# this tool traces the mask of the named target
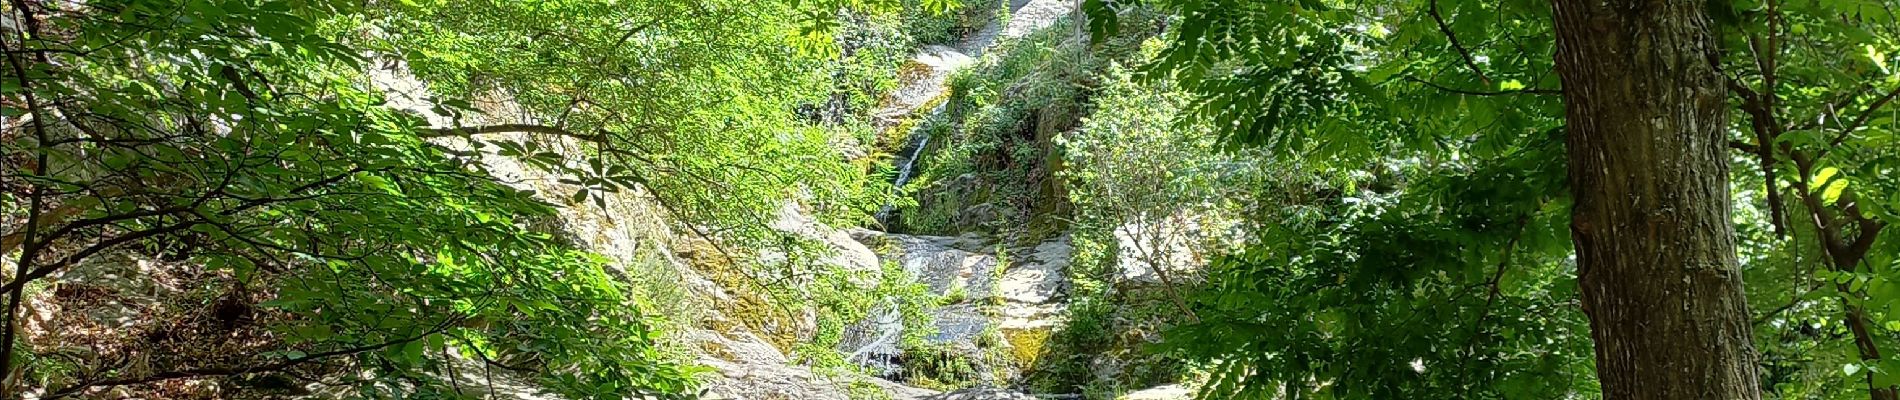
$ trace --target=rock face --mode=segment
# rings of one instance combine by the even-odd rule
[[[825,244],[832,252],[820,262],[854,271],[876,271],[884,259],[893,260],[936,294],[948,296],[960,291],[962,300],[933,311],[936,332],[926,340],[966,359],[977,360],[985,376],[1013,376],[1015,363],[992,356],[1010,344],[1006,340],[993,340],[996,332],[1023,329],[1049,329],[1061,323],[1067,286],[1066,270],[1071,250],[1067,236],[1024,248],[1006,250],[1009,260],[998,258],[996,243],[973,236],[941,237],[890,235],[861,229],[841,230],[823,225],[801,212],[796,204],[786,204],[772,224],[774,229]],[[718,371],[707,379],[707,399],[786,399],[841,400],[889,396],[895,399],[976,400],[1010,400],[1035,398],[1019,393],[990,389],[966,390],[945,394],[909,387],[881,379],[835,379],[796,365],[775,345],[742,326],[692,330],[685,341],[699,348],[697,361]],[[1021,37],[1066,15],[1074,8],[1074,0],[1013,0],[1010,5],[1013,17],[1005,24],[991,23],[956,46],[927,46],[912,58],[919,67],[876,114],[879,125],[887,127],[924,110],[947,90],[946,83],[951,73],[972,63],[1000,38]],[[886,306],[848,330],[840,350],[852,361],[895,376],[906,356],[896,343],[904,328],[896,309]],[[699,297],[716,301],[733,301],[723,288],[683,266],[682,277]],[[612,221],[585,215],[565,216],[574,232],[602,232],[601,227],[613,228]],[[581,239],[597,248],[616,249],[631,239],[599,234]],[[772,263],[774,254],[761,254],[761,262]],[[726,319],[716,309],[706,319]]]
[[[1053,330],[1065,322],[1068,265],[1072,249],[1067,235],[1031,245],[1008,247],[978,236],[945,237],[897,235],[860,229],[840,230],[820,224],[788,202],[771,225],[774,229],[824,244],[833,251],[820,262],[854,271],[876,271],[884,260],[894,261],[936,294],[959,300],[932,311],[936,331],[925,340],[955,356],[973,362],[983,377],[1013,378],[1022,361],[1006,357],[1013,342],[996,336],[1019,331]],[[723,322],[685,330],[681,342],[694,348],[695,362],[716,371],[704,376],[708,399],[751,399],[846,400],[883,397],[928,400],[1026,400],[1038,397],[1004,389],[968,389],[942,394],[874,378],[840,378],[818,373],[794,363],[778,346],[714,308],[701,306],[702,320]],[[1051,24],[1073,10],[1074,0],[1011,0],[1012,17],[1007,24],[990,23],[955,46],[926,46],[913,57],[914,71],[876,114],[880,127],[890,127],[925,110],[947,91],[946,83],[952,72],[971,64],[998,41],[1020,37]],[[664,213],[637,194],[609,194],[605,208],[564,207],[556,227],[576,243],[615,259],[617,265],[637,265],[642,244],[678,245],[687,235],[675,235]],[[911,359],[897,343],[905,328],[896,310],[888,305],[850,328],[839,350],[851,361],[888,376],[899,376]],[[676,257],[664,260],[672,276],[691,289],[690,302],[728,304],[738,301],[734,295]],[[498,175],[513,181],[535,182],[524,188],[544,193],[570,193],[572,189],[512,159],[492,157],[484,159]],[[390,71],[384,80],[398,106],[410,105],[438,125],[448,123],[415,100],[428,91],[399,71]],[[972,209],[959,216],[959,224],[995,220],[996,209]],[[510,101],[499,101],[481,108],[494,115],[518,115]],[[532,385],[517,385],[522,389],[508,398],[536,399]],[[759,255],[761,263],[785,258],[768,250]],[[555,140],[556,149],[579,149],[578,144]],[[498,136],[526,140],[527,134],[510,133]],[[656,271],[622,270],[629,277]],[[548,198],[551,203],[564,204],[562,198]]]
[[[818,373],[797,364],[776,346],[743,326],[726,322],[721,330],[698,329],[689,333],[687,340],[697,347],[697,363],[714,369],[718,374],[706,377],[707,399],[751,400],[756,399],[847,400],[888,395],[895,399],[910,399],[931,395],[937,392],[902,385],[884,379],[838,376]],[[781,209],[777,219],[770,224],[773,229],[822,244],[829,252],[819,263],[841,267],[849,271],[875,271],[880,265],[879,256],[845,231],[830,227],[816,221],[800,209],[797,204],[788,203]],[[731,301],[717,285],[703,289],[705,297],[718,301]],[[761,251],[760,261],[767,264],[782,261],[784,255]],[[794,330],[807,333],[814,322],[809,314]],[[717,310],[709,310],[707,319],[719,320],[728,317]],[[894,320],[884,322],[901,326],[901,322]],[[877,282],[862,282],[868,288]]]
[[[849,231],[837,229],[820,223],[801,210],[797,204],[788,202],[781,208],[777,219],[770,225],[773,229],[823,244],[829,250],[829,254],[819,260],[819,264],[840,266],[852,271],[876,271],[879,267],[879,257],[875,252],[854,238]],[[783,254],[773,254],[770,249],[766,249],[767,253],[762,262],[771,263],[776,262],[773,257],[782,258]]]
[[[790,361],[774,347],[755,336],[743,333],[737,334],[700,331],[693,333],[693,339],[700,342],[704,351],[699,362],[718,371],[718,376],[709,379],[708,391],[703,398],[713,400],[785,399],[790,400],[854,400],[867,391],[882,392],[898,399],[917,398],[931,395],[935,392],[905,386],[881,379],[869,378],[856,382],[828,378],[802,367],[792,366]],[[852,383],[868,385],[854,391]]]
[[[958,49],[939,45],[926,46],[913,56],[906,71],[900,72],[899,78],[906,82],[898,89],[888,94],[884,106],[874,114],[881,128],[887,128],[894,125],[901,119],[921,111],[933,100],[942,96],[947,89],[948,78],[954,71],[972,63],[974,59]]]
[[[935,332],[926,338],[927,344],[969,364],[975,369],[976,375],[994,381],[1011,379],[1019,373],[1020,361],[1009,358],[1011,342],[1002,338],[1012,330],[1047,329],[1061,324],[1067,287],[1066,270],[1071,252],[1066,235],[1030,247],[1010,250],[973,235],[955,237],[902,235],[855,229],[850,235],[897,263],[934,294],[953,302],[932,311]],[[921,356],[907,353],[898,342],[906,329],[896,311],[886,307],[848,329],[840,350],[848,355],[848,360],[888,377],[904,376],[911,368],[904,364]],[[1027,256],[1006,260],[998,257],[999,250],[1003,254],[1022,254]]]
[[[1133,392],[1124,395],[1117,400],[1188,400],[1193,398],[1194,391],[1184,386],[1176,384],[1177,385],[1166,385]]]
[[[1042,400],[1037,397],[1012,390],[989,388],[972,388],[946,393],[921,397],[916,400]]]
[[[1069,235],[1064,235],[1042,242],[1031,248],[1027,256],[1014,263],[1004,272],[1000,287],[999,294],[1005,301],[1002,313],[1001,327],[1005,329],[1042,329],[1051,328],[1060,324],[1066,310],[1065,294],[1068,289],[1069,281],[1066,274],[1073,251]]]
[[[896,235],[861,229],[851,231],[852,236],[869,247],[882,250],[885,257],[895,262],[908,274],[927,287],[934,295],[947,296],[954,292],[963,293],[964,299],[985,296],[993,291],[999,266],[995,257],[982,251],[983,241],[973,237],[945,237]],[[867,367],[877,375],[889,377],[903,376],[907,373],[902,361],[908,358],[899,343],[906,328],[897,309],[887,305],[872,312],[870,317],[846,329],[840,348],[848,361]],[[984,359],[977,344],[990,322],[976,310],[973,303],[964,301],[932,311],[936,333],[927,338],[930,344],[943,346],[970,359]]]
[[[997,42],[999,38],[1006,39],[1019,38],[1051,25],[1073,11],[1078,2],[1073,0],[1010,0],[1009,7],[1011,11],[1007,24],[988,24],[964,39],[957,47],[973,57],[980,56]]]
[[[563,196],[545,194],[571,193],[575,188],[559,182],[558,178],[512,158],[491,155],[482,159],[497,176],[539,193],[551,204],[563,205],[549,229],[558,232],[577,245],[610,257],[617,272],[630,279],[673,279],[690,292],[684,305],[663,305],[692,309],[704,325],[685,327],[682,337],[668,339],[695,350],[693,362],[712,368],[716,373],[702,375],[706,399],[747,399],[852,400],[869,397],[916,398],[937,393],[874,378],[832,377],[792,363],[785,354],[755,332],[709,304],[734,304],[742,301],[725,287],[697,271],[687,261],[664,251],[657,251],[658,263],[643,263],[640,255],[642,247],[681,247],[693,237],[674,230],[666,213],[649,199],[637,193],[600,193],[604,207],[569,204]],[[844,232],[821,224],[800,210],[797,204],[787,202],[770,225],[773,229],[826,245],[829,253],[818,262],[857,271],[875,270],[879,265],[878,255]],[[435,115],[418,100],[428,90],[402,71],[379,71],[380,83],[389,87],[392,104],[428,116],[434,124],[447,124],[446,118]],[[529,383],[499,379],[472,383],[510,389],[497,392],[499,398],[526,400],[552,399]],[[519,115],[508,100],[477,104],[489,115]],[[542,139],[556,150],[578,153],[581,144],[563,139]],[[767,249],[760,252],[758,261],[771,264],[786,257]],[[813,321],[809,316],[792,322],[791,332],[808,331]],[[525,133],[504,133],[491,136],[522,140],[533,138]],[[461,143],[444,142],[453,147]]]

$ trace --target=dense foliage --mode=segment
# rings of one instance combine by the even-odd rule
[[[823,375],[858,379],[863,371],[838,348],[868,319],[897,319],[911,384],[945,390],[991,382],[1098,399],[1161,383],[1188,383],[1205,399],[1613,398],[1601,322],[1592,313],[1578,208],[1596,193],[1582,191],[1578,88],[1617,85],[1561,78],[1566,39],[1557,7],[1545,0],[1084,0],[1081,15],[984,49],[919,110],[893,110],[891,94],[921,78],[912,52],[997,32],[1025,2],[916,0],[737,1],[733,0],[8,0],[0,9],[0,248],[5,325],[0,328],[0,397],[229,398],[256,393],[373,398],[459,398],[511,379],[570,398],[695,397],[703,370],[675,337],[734,324]],[[1749,312],[1733,315],[1759,384],[1740,391],[1777,399],[1900,399],[1900,233],[1900,139],[1900,10],[1881,0],[1699,0],[1692,26],[1720,45],[1695,55],[1721,74],[1698,105],[1721,112],[1727,164],[1714,175],[1734,204],[1729,225],[1694,228],[1736,248]],[[895,262],[856,266],[822,242],[853,226],[988,239],[1007,270],[1011,251],[1057,242],[1073,251],[1061,275],[1059,327],[983,332],[980,361],[934,341],[932,314],[947,305],[980,303],[992,315],[1004,300],[997,293],[934,293]],[[894,189],[888,160],[919,142],[916,180]],[[1649,43],[1630,43],[1632,53],[1681,56]],[[882,397],[882,389],[859,382],[851,396]],[[898,209],[897,220],[872,219],[884,207]]]
[[[1271,149],[1277,158],[1302,160],[1341,193],[1317,204],[1319,218],[1276,217],[1252,248],[1216,262],[1209,271],[1212,288],[1196,305],[1210,315],[1233,314],[1232,323],[1218,319],[1181,329],[1178,343],[1217,367],[1208,396],[1307,392],[1328,397],[1379,398],[1394,396],[1548,398],[1591,393],[1589,356],[1570,288],[1575,269],[1566,265],[1565,203],[1560,144],[1563,122],[1556,95],[1562,91],[1552,68],[1551,6],[1543,2],[1300,2],[1162,1],[1148,4],[1176,15],[1169,44],[1145,69],[1147,79],[1174,82],[1195,96],[1190,121],[1214,121],[1229,145]],[[1894,11],[1866,1],[1768,2],[1710,2],[1731,96],[1737,220],[1768,395],[1780,398],[1852,398],[1892,391],[1894,331],[1889,329],[1887,284],[1896,245],[1879,231],[1894,220],[1894,199],[1863,193],[1892,193],[1894,161],[1889,103],[1896,92]],[[1116,12],[1129,4],[1091,3],[1098,35],[1112,33]],[[1414,313],[1445,324],[1414,333],[1400,316]],[[1388,190],[1365,187],[1380,180],[1397,184]],[[1355,327],[1378,330],[1362,342]]]
[[[556,223],[558,209],[603,207],[611,193],[641,193],[709,240],[756,249],[788,242],[765,227],[787,201],[802,201],[828,222],[858,219],[884,194],[830,145],[842,131],[799,120],[793,110],[800,104],[822,102],[833,62],[827,53],[798,50],[804,21],[790,4],[739,2],[608,2],[129,0],[82,2],[15,1],[8,4],[4,196],[9,274],[6,389],[58,397],[125,385],[146,385],[164,396],[217,396],[167,385],[172,380],[369,369],[371,374],[336,384],[364,395],[409,397],[459,386],[454,358],[478,359],[478,369],[528,372],[547,388],[579,399],[690,393],[693,371],[659,350],[650,300],[630,296],[622,267],[579,248]],[[183,282],[185,297],[206,298],[205,308],[157,312],[129,329],[160,340],[111,344],[74,353],[19,339],[21,305],[51,294],[48,278],[93,268],[101,255],[153,251],[171,261],[164,274],[208,268],[210,275]],[[224,321],[210,328],[193,324],[202,314]],[[193,341],[202,337],[238,337],[215,346]],[[553,176],[559,184],[522,181]]]

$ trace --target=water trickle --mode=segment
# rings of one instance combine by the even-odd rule
[[[1010,18],[1006,21],[991,21],[953,46],[932,45],[923,47],[912,61],[928,68],[928,73],[904,83],[892,94],[893,100],[886,109],[876,114],[890,125],[918,111],[932,99],[940,98],[947,90],[948,79],[953,71],[973,63],[1002,39],[1020,38],[1039,29],[1050,25],[1072,13],[1077,2],[1070,0],[1008,0]],[[898,174],[893,182],[894,190],[899,191],[913,177],[917,163],[928,143],[929,135],[913,128],[906,140],[912,143],[902,159],[897,160]],[[887,226],[895,208],[886,203],[875,215],[879,225]],[[938,104],[923,116],[932,116],[943,111],[943,104]]]
[[[930,134],[914,132],[910,135],[916,137],[913,141],[912,148],[901,165],[899,174],[893,184],[894,187],[900,188],[907,183],[914,171],[915,165],[922,152],[928,143]]]
[[[909,149],[902,159],[898,160],[898,173],[893,182],[893,195],[901,195],[903,186],[912,178],[918,161],[928,144],[930,134],[926,132],[918,132],[922,127],[913,128],[908,134],[910,142]],[[894,210],[893,206],[887,203],[881,207],[876,215],[876,219],[880,225],[888,225],[891,214]],[[944,107],[940,104],[931,110],[929,115],[934,115],[941,112]]]

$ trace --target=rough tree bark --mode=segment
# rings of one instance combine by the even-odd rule
[[[1720,51],[1702,0],[1552,0],[1558,48],[1556,59],[1566,107],[1569,172],[1575,201],[1572,229],[1578,256],[1581,295],[1595,341],[1598,372],[1605,399],[1760,399],[1750,323],[1736,256],[1728,181],[1726,90],[1716,63]]]

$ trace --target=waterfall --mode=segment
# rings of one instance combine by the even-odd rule
[[[914,174],[917,162],[928,144],[930,134],[926,132],[918,132],[921,125],[917,128],[912,128],[908,134],[911,141],[910,150],[898,164],[898,174],[893,182],[893,195],[901,195],[903,187]],[[876,215],[876,219],[880,225],[888,224],[889,217],[895,208],[887,202],[880,209]],[[941,104],[931,110],[930,115],[934,116],[942,111],[943,107]]]
[[[916,162],[927,145],[929,137],[929,133],[921,133],[914,132],[910,135],[915,137],[912,150],[906,157],[899,170],[899,174],[893,184],[894,188],[900,188],[906,184],[914,172]]]

